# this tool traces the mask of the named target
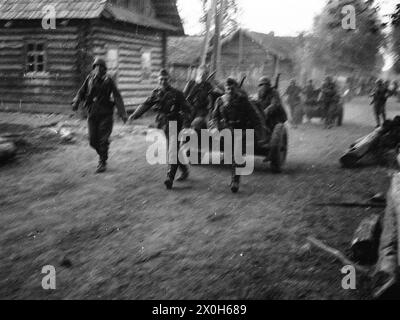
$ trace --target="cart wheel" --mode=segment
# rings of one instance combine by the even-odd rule
[[[274,129],[271,140],[270,145],[270,150],[271,170],[276,173],[280,173],[286,161],[287,156],[288,144],[288,133],[286,128],[284,124],[278,124]]]

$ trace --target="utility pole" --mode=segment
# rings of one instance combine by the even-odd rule
[[[218,13],[218,1],[214,0],[213,4],[214,8],[215,16],[215,29],[213,43],[212,67],[212,72],[216,72],[216,78],[218,78],[218,70],[219,58],[218,56],[220,43],[221,25],[221,21],[220,16],[222,12],[222,9],[220,5],[220,9],[221,9]]]
[[[207,57],[209,48],[210,38],[210,33],[211,25],[214,14],[216,14],[214,10],[215,10],[216,5],[215,5],[217,0],[212,0],[212,3],[208,11],[206,25],[206,32],[204,41],[203,46],[200,65],[202,67],[206,65]]]

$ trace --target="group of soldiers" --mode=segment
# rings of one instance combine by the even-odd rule
[[[158,129],[163,130],[168,140],[173,138],[176,145],[181,146],[182,142],[178,141],[178,136],[170,136],[169,124],[172,120],[177,123],[179,133],[184,128],[192,128],[202,124],[204,128],[210,128],[216,130],[254,129],[258,145],[268,144],[268,135],[278,123],[284,123],[289,119],[283,105],[277,87],[273,87],[269,78],[263,77],[259,80],[258,94],[256,100],[251,100],[238,82],[232,78],[228,78],[223,89],[211,81],[208,73],[204,69],[195,87],[185,90],[185,94],[171,86],[169,73],[164,69],[159,72],[159,86],[154,90],[149,98],[128,118],[122,97],[111,77],[107,75],[107,68],[105,60],[97,58],[93,64],[93,69],[78,92],[73,102],[73,110],[77,111],[82,101],[88,116],[89,145],[96,151],[99,157],[99,162],[96,173],[104,173],[107,169],[108,152],[110,144],[109,140],[113,129],[113,116],[115,107],[124,123],[138,119],[151,109],[157,113],[156,121]],[[332,126],[332,111],[338,102],[339,96],[337,85],[331,77],[327,77],[320,89],[315,89],[312,79],[305,88],[299,87],[294,79],[285,92],[293,119],[297,109],[301,107],[303,94],[305,105],[313,105],[318,101],[322,104],[325,114],[325,122],[327,127]],[[378,127],[386,118],[385,106],[387,99],[398,91],[391,89],[380,79],[371,95]],[[168,167],[167,178],[164,183],[168,190],[172,189],[178,169],[182,172],[177,181],[186,181],[189,176],[189,167],[178,160],[177,164],[170,163]],[[232,171],[231,191],[236,194],[239,190],[240,178],[236,172],[237,164],[233,160]],[[267,128],[267,130],[258,130],[259,127]]]
[[[178,146],[183,143],[175,136],[170,137],[169,124],[172,120],[178,124],[178,133],[184,128],[189,128],[200,119],[208,119],[212,129],[218,130],[253,129],[259,118],[257,112],[264,114],[265,123],[259,124],[271,128],[278,123],[287,121],[287,116],[280,99],[278,91],[272,87],[270,79],[264,77],[260,79],[258,99],[252,104],[248,96],[235,79],[230,78],[226,80],[223,92],[218,92],[218,88],[210,83],[205,71],[200,79],[199,86],[203,88],[204,96],[196,94],[196,99],[190,98],[190,91],[185,98],[184,93],[171,86],[168,72],[164,69],[159,72],[159,86],[154,90],[149,98],[128,118],[122,98],[114,82],[107,74],[107,67],[104,59],[96,59],[93,65],[93,70],[89,75],[73,101],[73,110],[77,111],[81,102],[83,102],[88,115],[88,126],[90,146],[98,153],[99,161],[96,173],[104,173],[107,168],[109,141],[113,126],[113,114],[115,106],[124,123],[138,119],[151,109],[157,113],[156,120],[158,129],[163,130],[168,139],[175,139]],[[186,181],[189,176],[189,168],[178,160],[177,164],[169,163],[167,177],[164,183],[168,190],[172,189],[178,169],[182,172],[177,181]],[[236,194],[239,190],[240,178],[236,170],[238,165],[233,160],[232,171],[231,191]],[[267,139],[264,137],[257,137],[257,139]]]
[[[303,88],[297,85],[296,80],[292,80],[284,95],[287,96],[287,103],[290,109],[292,124],[295,126],[302,123],[303,113],[303,103],[305,106],[314,107],[320,102],[322,106],[326,127],[330,128],[333,126],[335,111],[340,99],[339,91],[337,85],[333,79],[328,76],[323,83],[322,87],[320,89],[316,89],[314,85],[313,80],[309,80],[306,86]]]

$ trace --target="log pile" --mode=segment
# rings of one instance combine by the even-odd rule
[[[341,158],[340,162],[343,168],[353,168],[366,165],[385,164],[390,164],[394,163],[399,150],[400,142],[400,118],[399,116],[385,122],[382,127],[378,128],[368,135],[355,142]]]

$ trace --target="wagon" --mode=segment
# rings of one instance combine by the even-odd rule
[[[254,156],[263,157],[265,162],[269,162],[271,170],[276,173],[280,173],[284,167],[287,158],[288,150],[288,131],[286,125],[282,123],[278,123],[274,128],[269,128],[265,125],[258,126],[257,130],[261,130],[260,135],[261,135],[267,138],[261,143],[255,139],[254,144]],[[201,137],[200,131],[205,129],[210,131],[213,129],[208,122],[206,118],[198,118],[192,123],[192,128],[197,132],[199,137]],[[201,150],[202,143],[200,140],[198,150],[200,157],[205,153],[213,151],[211,149],[207,150]],[[262,125],[266,123],[264,116],[257,110],[258,119]],[[220,144],[220,151],[223,155],[224,149],[224,145],[223,141],[219,140]],[[209,146],[212,147],[212,142],[216,143],[215,138],[210,137]],[[243,150],[246,150],[245,140],[243,140]],[[254,109],[258,107],[253,105]]]
[[[305,104],[303,107],[303,113],[307,118],[309,120],[316,118],[325,119],[327,115],[322,104],[322,102],[318,101],[315,102],[310,104]],[[337,126],[342,126],[343,122],[344,112],[344,99],[340,98],[338,103],[336,104],[335,109],[333,116],[334,122]]]

